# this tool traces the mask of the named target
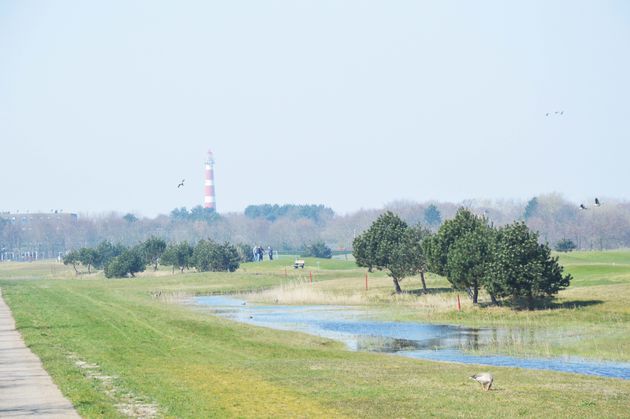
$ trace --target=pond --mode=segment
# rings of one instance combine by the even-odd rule
[[[404,356],[430,360],[557,371],[626,379],[630,379],[630,363],[604,362],[578,358],[537,358],[483,354],[483,349],[502,341],[536,342],[551,337],[548,331],[532,329],[480,328],[407,322],[388,322],[371,320],[364,308],[322,305],[304,306],[254,305],[233,297],[223,296],[194,297],[193,302],[197,305],[210,307],[214,314],[240,322],[277,329],[303,332],[344,342],[350,350],[393,353]]]

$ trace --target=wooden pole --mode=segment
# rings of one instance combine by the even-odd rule
[[[368,274],[366,271],[365,278],[365,288],[367,292],[368,289]]]
[[[457,307],[458,311],[461,311],[461,306],[460,297],[461,296],[457,295]]]

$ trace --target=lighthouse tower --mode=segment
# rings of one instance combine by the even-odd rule
[[[214,175],[213,171],[214,167],[214,162],[212,150],[208,150],[208,158],[205,163],[205,171],[204,194],[204,208],[208,208],[212,209],[216,211],[216,204],[214,184]]]

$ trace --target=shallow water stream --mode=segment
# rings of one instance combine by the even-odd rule
[[[222,296],[194,297],[193,302],[197,305],[210,307],[214,314],[240,322],[277,329],[303,332],[344,342],[350,350],[394,353],[408,357],[442,361],[548,370],[630,379],[630,363],[605,362],[576,358],[537,358],[495,355],[482,355],[484,348],[505,340],[533,342],[549,338],[548,332],[531,329],[483,328],[470,328],[460,326],[405,322],[386,322],[370,320],[367,312],[361,308],[323,305],[303,306],[253,305],[237,298]]]

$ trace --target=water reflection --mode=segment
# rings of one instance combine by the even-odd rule
[[[503,328],[472,328],[449,325],[440,325],[404,322],[382,322],[369,320],[368,313],[355,307],[331,306],[309,306],[249,305],[239,299],[223,296],[195,297],[195,304],[212,307],[214,314],[241,322],[278,329],[304,332],[344,342],[351,350],[394,353],[410,357],[444,361],[552,370],[630,379],[630,364],[603,362],[579,359],[545,359],[490,355],[480,354],[486,348],[529,346],[552,339],[569,339],[541,329]]]

